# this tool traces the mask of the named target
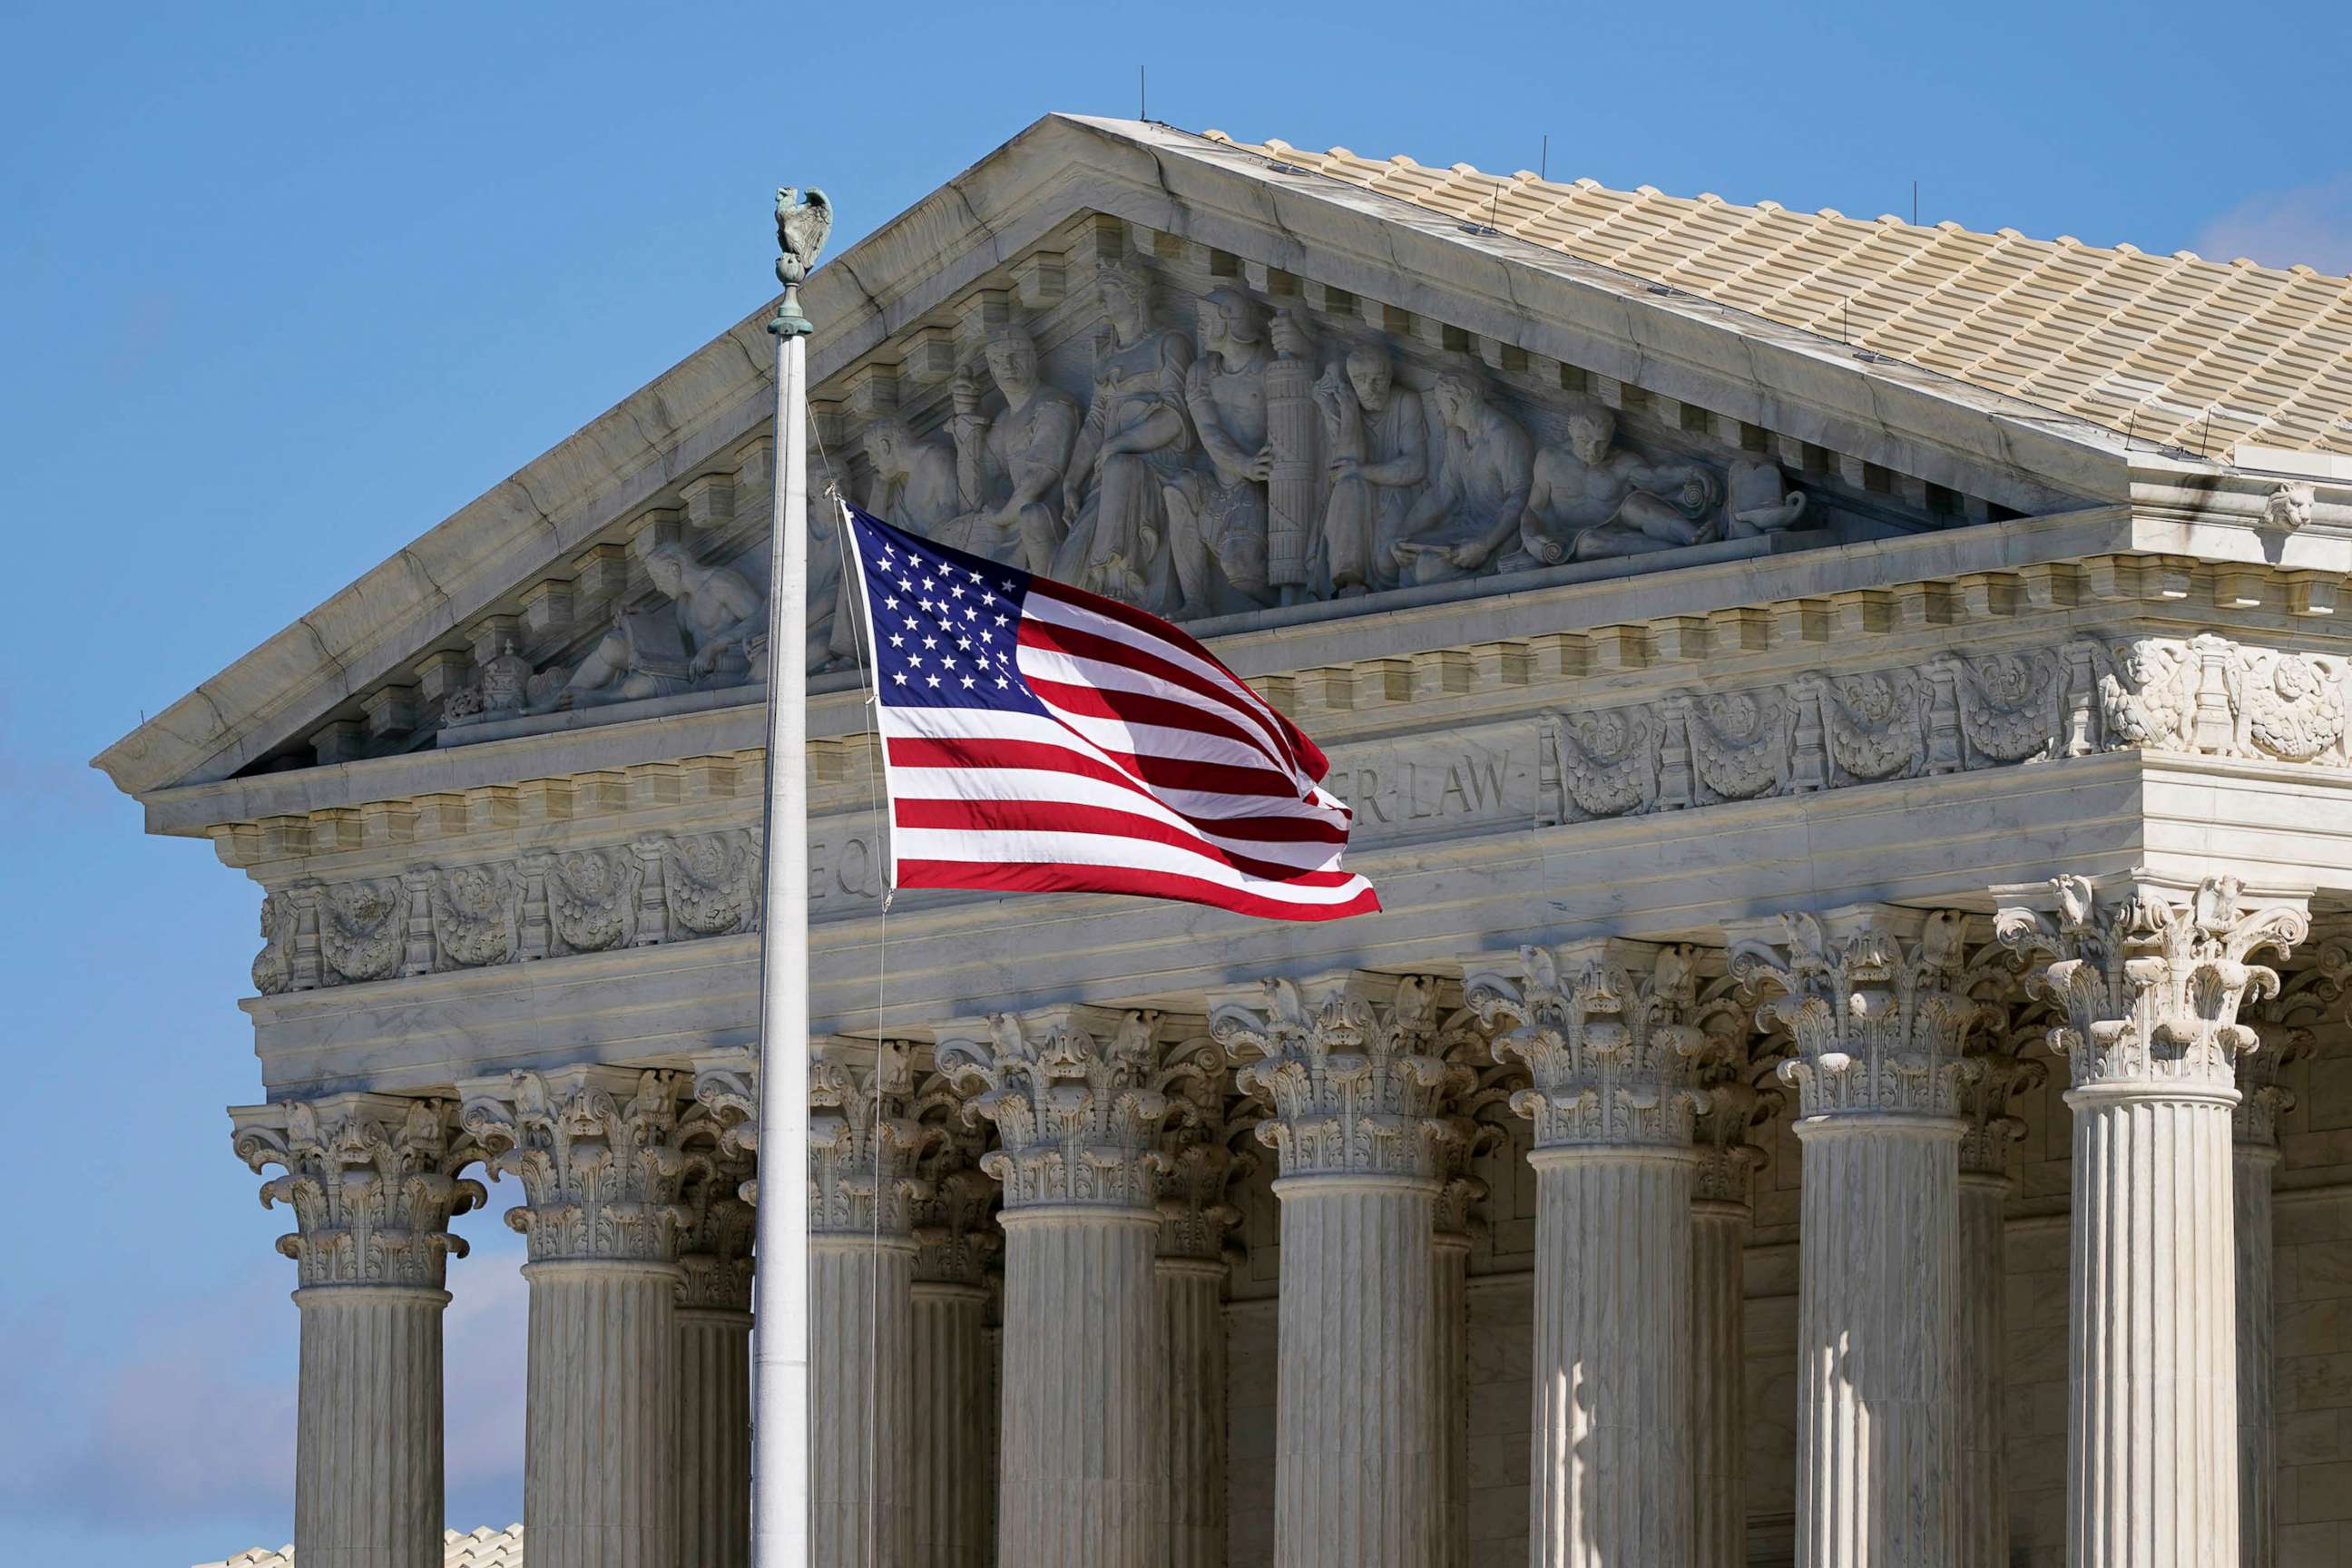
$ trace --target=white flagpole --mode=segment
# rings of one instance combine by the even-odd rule
[[[775,454],[781,464],[772,487],[763,919],[761,931],[759,1135],[760,1190],[756,1214],[753,1361],[752,1517],[754,1568],[806,1568],[810,1561],[809,1069],[806,738],[807,438],[805,350],[811,324],[798,309],[797,289],[830,224],[823,193],[796,206],[797,191],[779,191],[776,211],[784,298],[770,328],[775,342]]]

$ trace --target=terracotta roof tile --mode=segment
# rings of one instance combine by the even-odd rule
[[[1343,148],[1318,153],[1272,140],[1238,146],[1599,264],[2155,441],[2217,453],[2234,441],[2352,455],[2352,279],[2229,261],[2027,237],[2010,228],[1986,235],[1944,222],[1933,226],[1726,202],[1717,195],[1671,196],[1647,186],[1621,192],[1585,179],[1552,183],[1523,171],[1508,177],[1360,155]]]

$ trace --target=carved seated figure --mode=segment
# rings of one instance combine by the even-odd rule
[[[1547,447],[1535,461],[1534,486],[1521,551],[1506,568],[1625,556],[1705,542],[1717,536],[1720,486],[1712,470],[1693,463],[1651,463],[1633,452],[1617,448],[1615,416],[1603,405],[1587,403],[1570,416],[1566,447]]]
[[[1200,353],[1186,373],[1186,407],[1211,465],[1182,471],[1167,490],[1171,553],[1183,615],[1199,616],[1239,608],[1269,599],[1267,482],[1275,461],[1268,437],[1265,373],[1270,358],[1265,316],[1253,300],[1237,289],[1220,288],[1202,299],[1199,314]]]
[[[991,337],[984,350],[986,366],[1005,398],[1004,411],[992,418],[980,412],[980,384],[969,372],[959,375],[951,390],[956,412],[950,420],[960,497],[967,514],[958,524],[971,552],[1039,574],[1049,574],[1066,531],[1061,510],[1065,481],[1082,415],[1075,400],[1040,380],[1037,346],[1026,331],[1008,327]]]
[[[1532,446],[1523,427],[1488,401],[1483,383],[1473,374],[1456,370],[1438,375],[1432,393],[1446,435],[1442,479],[1426,491],[1405,520],[1401,541],[1390,547],[1390,558],[1403,583],[1415,584],[1458,580],[1484,572],[1506,543],[1523,532],[1530,494]]]
[[[1336,597],[1349,597],[1396,585],[1398,566],[1391,552],[1402,538],[1417,490],[1428,476],[1427,440],[1420,395],[1397,384],[1388,352],[1378,344],[1362,344],[1349,352],[1342,366],[1334,364],[1317,384],[1313,394],[1328,425],[1330,489],[1323,525],[1328,568]]]
[[[1097,293],[1109,326],[1096,339],[1095,391],[1066,471],[1063,514],[1069,530],[1051,575],[1162,614],[1174,608],[1175,584],[1170,580],[1167,489],[1188,468],[1195,443],[1184,402],[1192,349],[1182,334],[1155,325],[1149,277],[1125,263],[1105,263],[1097,275]]]
[[[763,647],[767,628],[764,595],[732,568],[696,563],[682,544],[665,542],[646,552],[644,566],[654,586],[672,602],[668,606],[648,610],[619,609],[614,625],[559,689],[534,707],[559,710],[661,696],[688,689],[740,684],[750,678],[755,652]]]
[[[859,437],[872,468],[865,510],[895,524],[954,548],[968,548],[956,455],[945,442],[919,437],[903,418],[887,415],[868,424]]]

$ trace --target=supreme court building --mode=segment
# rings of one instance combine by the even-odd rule
[[[1384,914],[1313,926],[1110,897],[885,894],[879,784],[829,503],[811,504],[815,1538],[821,1568],[1366,1568],[2338,1564],[2352,1548],[2352,759],[2346,744],[2352,531],[2352,283],[2295,270],[1237,142],[1150,123],[1050,116],[821,268],[807,287],[815,477],[909,529],[1177,618],[1326,748]],[[296,1553],[304,1568],[432,1568],[442,1560],[441,1311],[468,1284],[446,1221],[495,1200],[530,1240],[525,1545],[532,1568],[740,1568],[747,1560],[747,1399],[772,391],[764,303],[98,758],[158,834],[201,836],[258,886],[255,1103],[232,1110],[233,1144],[286,1210],[301,1348]]]

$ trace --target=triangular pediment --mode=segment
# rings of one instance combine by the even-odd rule
[[[2125,442],[2096,427],[1445,217],[1243,148],[1152,125],[1049,116],[817,272],[807,286],[816,478],[919,529],[1202,621],[1298,602],[1332,616],[1376,614],[1405,595],[1489,581],[1500,589],[1567,579],[1595,561],[1678,563],[1890,536],[2121,500],[2129,493]],[[336,763],[543,727],[736,703],[758,697],[760,600],[772,480],[771,350],[764,307],[107,751],[97,763],[134,795],[269,769]],[[810,651],[819,668],[848,650],[821,546]],[[998,360],[1034,346],[1037,387]]]

